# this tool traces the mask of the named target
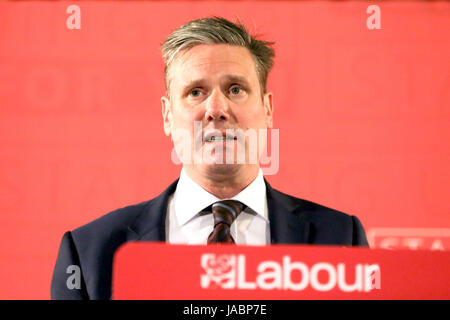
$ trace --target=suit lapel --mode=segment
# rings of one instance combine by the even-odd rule
[[[310,223],[304,219],[300,213],[300,206],[293,198],[274,189],[270,185],[264,178],[266,185],[269,214],[271,241],[274,244],[297,244],[308,243]],[[133,222],[128,228],[132,232],[132,236],[130,240],[151,241],[160,241],[164,242],[166,240],[165,229],[166,214],[167,210],[169,196],[175,191],[178,180],[177,179],[160,195],[149,202],[143,212]]]
[[[308,243],[310,223],[304,219],[300,212],[300,206],[298,202],[293,200],[294,198],[280,192],[272,188],[265,179],[269,214],[271,241],[274,244],[304,244]]]
[[[143,211],[133,222],[128,228],[134,235],[133,240],[148,241],[160,241],[164,242],[166,240],[165,229],[165,222],[169,196],[175,191],[178,180],[177,178],[161,195],[151,200]]]

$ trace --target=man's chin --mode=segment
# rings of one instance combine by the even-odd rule
[[[234,164],[218,163],[204,164],[206,163],[202,164],[201,165],[204,171],[208,171],[212,174],[231,174],[238,171],[242,168],[243,164]]]

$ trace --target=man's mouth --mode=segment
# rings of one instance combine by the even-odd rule
[[[206,142],[221,142],[237,140],[237,137],[233,134],[234,133],[217,130],[211,130],[213,131],[206,132],[204,135],[203,141]]]
[[[210,137],[205,137],[204,140],[206,142],[212,142],[219,141],[217,142],[230,141],[237,140],[237,138],[232,136],[208,136]]]

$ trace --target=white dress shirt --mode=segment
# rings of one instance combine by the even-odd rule
[[[224,200],[218,198],[205,190],[188,176],[183,168],[175,191],[169,198],[166,219],[166,242],[174,244],[206,244],[208,237],[213,229],[214,219],[212,213],[202,213],[201,211],[217,201]],[[257,177],[243,190],[238,194],[230,199],[239,201],[248,206],[236,219],[231,226],[231,234],[236,244],[247,245],[265,245],[270,243],[270,233],[266,192],[266,187],[261,168]]]

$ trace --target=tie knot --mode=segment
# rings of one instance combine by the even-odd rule
[[[236,200],[222,200],[212,204],[212,211],[214,218],[214,223],[215,225],[219,223],[224,223],[230,226],[237,217],[242,211],[244,209],[244,205],[240,202]]]

